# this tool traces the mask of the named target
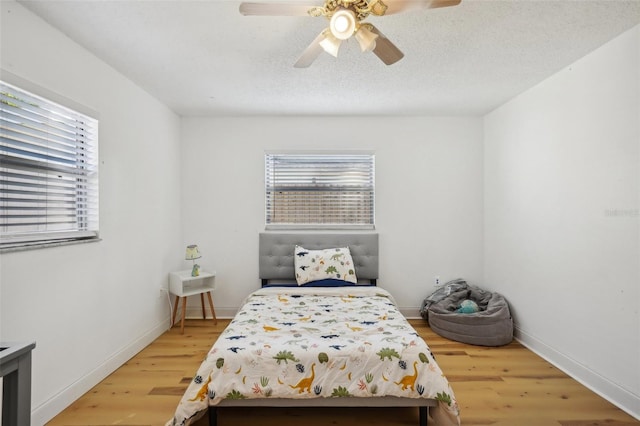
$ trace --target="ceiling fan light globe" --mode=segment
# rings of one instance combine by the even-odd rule
[[[344,16],[338,16],[334,21],[334,27],[337,33],[342,33],[348,30],[349,23],[348,19]]]
[[[334,37],[341,40],[345,40],[352,36],[356,28],[356,20],[355,13],[348,9],[340,9],[335,12],[331,18],[330,23],[330,30]]]
[[[369,52],[374,50],[376,46],[376,40],[378,37],[378,35],[369,30],[366,26],[361,26],[355,34],[355,37],[359,44],[362,52]]]
[[[341,40],[334,37],[330,31],[325,32],[325,38],[318,43],[324,50],[324,51],[333,56],[336,57],[338,56],[338,51],[341,44]]]

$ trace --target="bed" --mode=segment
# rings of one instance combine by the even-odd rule
[[[378,236],[374,233],[319,234],[297,233],[260,233],[259,238],[259,269],[262,287],[249,295],[236,315],[214,344],[179,403],[174,417],[167,425],[190,425],[209,411],[209,425],[217,425],[217,414],[220,408],[232,406],[365,407],[370,406],[419,407],[419,423],[426,426],[429,413],[438,425],[460,425],[458,405],[452,390],[428,347],[399,311],[391,294],[376,285],[378,277]],[[313,274],[313,269],[332,271],[335,276],[319,280]],[[303,280],[310,277],[310,281],[300,285],[301,275]]]

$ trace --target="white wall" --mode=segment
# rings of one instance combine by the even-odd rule
[[[257,117],[253,118],[183,118],[182,125],[183,158],[182,162],[183,226],[185,239],[199,244],[203,255],[202,268],[217,270],[217,289],[214,296],[217,314],[234,315],[242,299],[260,286],[258,275],[258,233],[264,230],[264,150],[284,150],[350,149],[373,150],[376,155],[376,226],[380,241],[380,286],[390,290],[405,313],[416,316],[421,302],[433,289],[433,277],[438,274],[444,280],[461,276],[476,284],[482,277],[482,186],[482,122],[481,118],[359,117]]]
[[[180,226],[180,172],[179,117],[128,80],[18,4],[10,1],[1,1],[1,68],[98,112],[100,121],[100,220],[101,242],[2,254],[0,262],[0,341],[37,341],[33,355],[32,424],[40,426],[164,331],[170,322],[166,296],[160,297],[160,286],[166,287],[168,271],[182,266],[184,251]]]
[[[519,337],[526,344],[634,415],[640,418],[640,292],[639,208],[640,176],[640,27],[636,27],[491,113],[485,118],[485,282],[505,295],[511,303]]]

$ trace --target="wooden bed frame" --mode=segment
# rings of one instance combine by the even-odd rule
[[[336,234],[332,233],[283,233],[267,232],[259,234],[259,274],[263,287],[271,282],[284,283],[295,283],[294,258],[294,246],[299,245],[311,250],[335,247],[349,247],[356,269],[359,284],[376,285],[378,277],[378,234],[357,232]],[[209,406],[209,426],[217,426],[217,409],[227,407],[419,407],[419,426],[427,426],[429,408],[438,405],[435,399],[425,399],[389,397],[361,398],[336,398],[298,399],[247,399],[241,400],[225,399],[215,406]]]

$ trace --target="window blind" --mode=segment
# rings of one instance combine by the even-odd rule
[[[309,225],[324,226],[331,225],[372,227],[374,223],[375,175],[375,158],[373,154],[265,154],[266,219],[266,225]]]
[[[94,119],[4,82],[0,82],[0,248],[4,248],[88,238],[98,237],[98,122]]]

